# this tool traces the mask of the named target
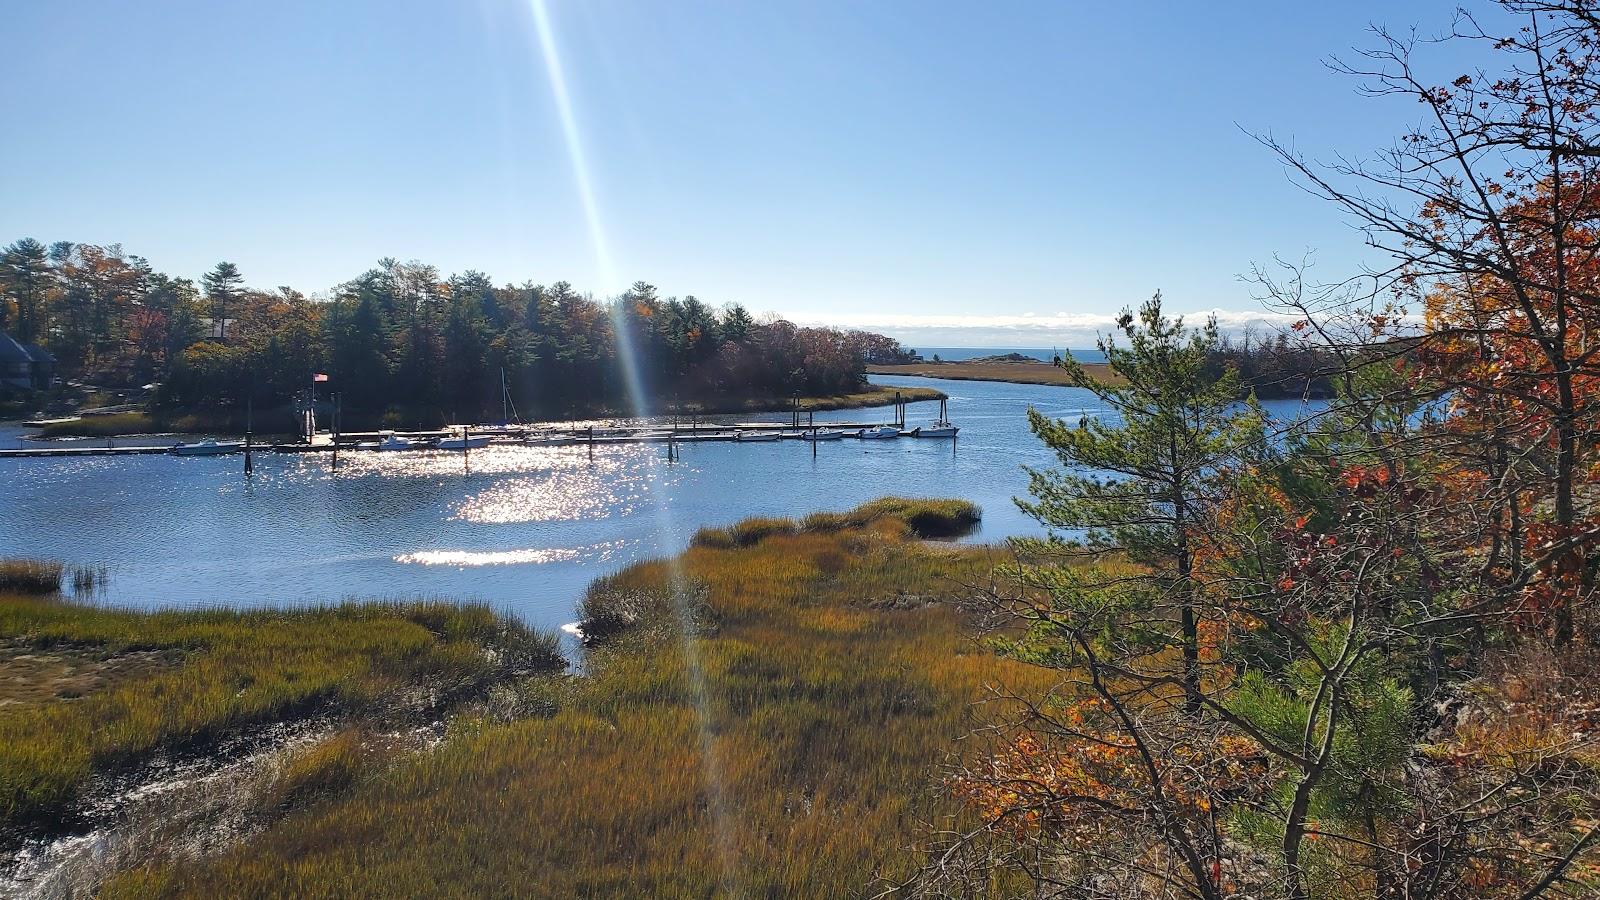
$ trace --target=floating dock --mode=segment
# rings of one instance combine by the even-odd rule
[[[918,429],[906,430],[897,422],[879,423],[840,422],[797,425],[789,423],[753,422],[728,424],[699,423],[688,425],[632,426],[610,426],[602,428],[538,427],[493,432],[490,446],[552,446],[719,442],[740,442],[739,432],[769,434],[776,431],[782,440],[806,440],[813,431],[841,432],[840,439],[868,440],[861,437],[863,431],[897,428],[895,436],[870,439],[877,440],[921,436]],[[339,450],[364,452],[377,449],[369,445],[390,433],[421,441],[461,435],[460,429],[431,431],[343,433],[335,441],[322,435],[315,443],[261,443],[252,448],[257,453],[331,453]],[[172,446],[46,446],[0,449],[0,458],[116,456],[158,455],[171,453]],[[424,444],[408,452],[436,449]],[[771,442],[770,438],[749,442]]]
[[[171,446],[102,447],[48,447],[13,449],[0,449],[0,458],[13,457],[64,457],[153,455],[168,454],[171,450]]]

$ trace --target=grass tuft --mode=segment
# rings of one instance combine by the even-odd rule
[[[291,754],[281,763],[264,802],[267,807],[282,810],[301,806],[337,795],[350,788],[369,766],[369,762],[361,731],[352,728],[342,730],[325,739]]]
[[[9,559],[0,561],[0,593],[14,593],[36,595],[56,593],[59,589],[64,568],[60,563],[35,560]]]

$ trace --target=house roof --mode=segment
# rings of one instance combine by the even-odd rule
[[[32,362],[37,363],[53,364],[56,360],[49,352],[36,345],[20,342],[5,332],[0,331],[0,363]]]

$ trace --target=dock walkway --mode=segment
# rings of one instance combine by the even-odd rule
[[[840,438],[861,439],[861,431],[892,427],[901,428],[894,437],[920,437],[917,429],[906,430],[898,423],[863,423],[857,422],[811,423],[798,426],[791,423],[752,422],[748,423],[698,423],[687,425],[637,426],[617,426],[601,428],[531,427],[520,431],[496,432],[491,436],[491,446],[554,446],[662,443],[739,442],[738,432],[777,433],[784,440],[804,440],[812,431],[840,431]],[[298,453],[329,453],[341,449],[347,451],[367,451],[375,448],[356,446],[362,443],[370,444],[391,433],[418,440],[460,436],[460,430],[341,434],[337,441],[322,435],[315,443],[265,443],[256,445],[255,452]],[[0,458],[123,456],[168,454],[174,445],[155,446],[35,446],[0,450]],[[431,449],[424,445],[417,450]]]

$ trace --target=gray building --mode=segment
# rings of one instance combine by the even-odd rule
[[[26,390],[41,390],[49,388],[53,384],[55,377],[56,360],[49,352],[36,345],[21,342],[0,330],[0,388]]]

